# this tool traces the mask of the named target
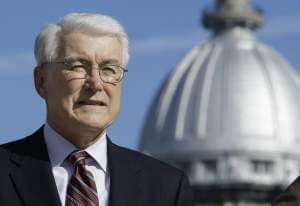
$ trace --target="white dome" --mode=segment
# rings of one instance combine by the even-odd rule
[[[279,54],[269,47],[258,41],[252,31],[246,28],[236,27],[224,31],[207,42],[190,50],[169,75],[154,100],[144,124],[144,128],[141,135],[140,150],[162,159],[178,162],[189,162],[191,180],[201,183],[206,181],[219,182],[253,182],[267,184],[280,184],[284,185],[291,181],[298,173],[300,150],[300,107],[299,88],[297,87],[298,75]],[[203,161],[216,160],[218,176],[209,178],[198,171],[203,169]],[[270,173],[262,178],[251,174],[262,161]]]

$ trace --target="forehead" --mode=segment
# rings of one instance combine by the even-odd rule
[[[88,34],[80,32],[70,32],[72,33],[63,34],[61,38],[61,54],[65,57],[80,57],[85,58],[96,61],[101,61],[109,59],[114,59],[122,63],[122,48],[121,44],[119,40],[116,36],[108,35],[102,35]]]

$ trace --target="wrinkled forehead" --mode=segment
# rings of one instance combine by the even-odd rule
[[[91,60],[100,61],[105,61],[108,59],[113,59],[121,64],[122,64],[122,45],[120,41],[116,35],[106,34],[93,34],[82,32],[72,32],[64,33],[61,37],[59,56],[60,58],[69,57],[80,57]]]

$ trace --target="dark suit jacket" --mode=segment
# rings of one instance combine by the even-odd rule
[[[180,171],[152,158],[131,150],[120,147],[108,140],[108,162],[110,174],[110,206],[194,206],[192,192],[188,184],[186,176]],[[43,136],[42,128],[33,134],[23,139],[0,146],[0,162],[1,166],[0,173],[0,206],[56,206],[60,205],[60,201],[52,172],[52,170]]]
[[[300,176],[290,185],[289,185],[287,189],[279,195],[273,203],[272,206],[300,206]]]

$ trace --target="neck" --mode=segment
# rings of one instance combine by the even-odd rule
[[[97,141],[103,136],[104,130],[96,128],[88,128],[81,126],[66,128],[68,127],[63,127],[63,128],[58,125],[51,122],[48,122],[49,126],[65,139],[79,149],[84,149],[95,143]]]

